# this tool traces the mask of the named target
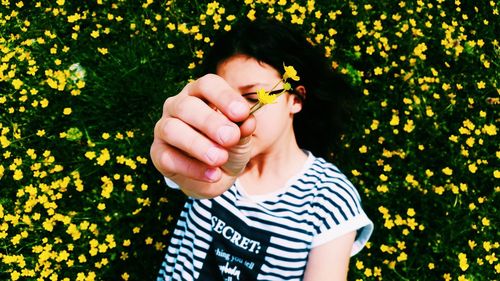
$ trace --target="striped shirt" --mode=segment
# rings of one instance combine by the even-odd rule
[[[359,194],[343,173],[334,165],[309,153],[309,157],[301,171],[289,181],[284,188],[271,194],[253,196],[246,194],[238,180],[224,194],[212,199],[188,199],[173,234],[157,280],[302,280],[310,249],[330,241],[349,232],[358,230],[352,250],[352,256],[360,251],[368,240],[373,229],[373,224],[363,211]]]

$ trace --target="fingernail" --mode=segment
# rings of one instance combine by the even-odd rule
[[[206,157],[211,163],[212,164],[216,163],[221,153],[220,149],[219,149],[215,147],[212,147],[208,149],[205,155]]]
[[[248,105],[244,103],[236,101],[233,101],[229,106],[230,111],[233,116],[239,116],[243,113],[247,111],[248,111]]]
[[[233,127],[227,125],[223,125],[225,126],[220,127],[217,132],[218,137],[222,145],[228,142],[233,137],[234,131]]]
[[[205,177],[211,181],[214,181],[218,179],[219,177],[219,173],[220,173],[218,169],[216,168],[210,168],[206,170],[204,174],[205,174]]]

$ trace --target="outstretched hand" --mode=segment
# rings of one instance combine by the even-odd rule
[[[236,176],[244,169],[250,158],[251,144],[251,135],[256,128],[255,120],[250,113],[249,105],[239,92],[230,87],[222,77],[212,74],[208,74],[186,85],[180,93],[167,99],[164,104],[162,117],[156,124],[154,131],[154,139],[150,152],[153,163],[162,174],[179,185],[187,195],[200,198],[209,198],[217,196],[229,188],[234,181]]]

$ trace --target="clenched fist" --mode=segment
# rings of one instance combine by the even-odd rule
[[[219,195],[228,189],[232,184],[237,176],[245,167],[250,158],[251,145],[251,134],[255,131],[256,123],[254,117],[249,114],[249,105],[239,92],[229,86],[225,80],[219,76],[212,74],[208,74],[186,85],[180,93],[167,99],[164,104],[162,117],[157,123],[154,130],[154,139],[150,152],[152,160],[156,168],[165,176],[179,185],[183,192],[190,196],[198,198],[211,198]]]

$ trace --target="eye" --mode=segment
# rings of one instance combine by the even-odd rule
[[[248,93],[250,94],[244,94],[243,96],[247,101],[250,104],[254,104],[258,102],[257,94],[253,93]]]
[[[258,99],[256,98],[250,97],[246,97],[247,102],[252,103],[257,103],[258,101]]]

